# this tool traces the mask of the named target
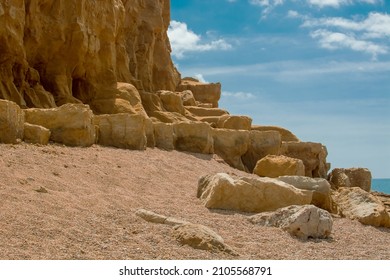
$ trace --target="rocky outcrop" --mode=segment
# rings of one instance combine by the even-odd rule
[[[159,122],[158,122],[153,123],[153,124],[156,147],[166,150],[171,150],[175,149],[175,136],[173,130],[173,124],[169,123],[168,124]]]
[[[333,188],[336,189],[343,187],[358,187],[368,192],[371,190],[371,183],[372,177],[371,173],[368,169],[364,168],[334,168],[329,175],[329,180]]]
[[[334,199],[338,206],[340,213],[344,216],[351,219],[355,219],[362,223],[362,224],[375,226],[378,227],[390,227],[390,216],[381,200],[369,193],[365,191],[358,187],[343,188],[344,187],[339,189],[337,193],[334,194]]]
[[[200,178],[198,184],[198,190],[197,195],[202,201],[207,208],[233,210],[247,212],[256,212],[273,211],[280,208],[292,205],[302,205],[309,204],[312,199],[312,192],[300,190],[290,185],[275,179],[267,178],[257,178],[245,177],[233,178],[227,174],[221,173],[213,175],[205,176]]]
[[[327,154],[327,150],[325,146],[320,143],[304,142],[283,142],[282,145],[280,154],[293,158],[301,159],[305,166],[305,176],[309,177],[318,178],[327,178],[327,174],[330,167],[326,160]]]
[[[99,113],[101,102],[116,103],[117,82],[133,83],[140,90],[154,91],[161,90],[174,90],[181,79],[170,58],[170,46],[166,31],[170,22],[170,0],[131,0],[109,0],[101,2],[97,6],[95,1],[89,0],[50,0],[24,1],[10,0],[1,5],[0,20],[0,98],[14,101],[22,107],[50,108],[59,105],[67,103],[82,103],[90,104],[94,111]]]
[[[212,154],[214,151],[214,142],[213,138],[212,129],[208,124],[200,122],[195,122],[191,123],[176,123],[173,128],[175,136],[175,145],[176,149],[183,151],[187,151],[197,153]]]
[[[329,237],[332,231],[333,223],[332,217],[328,212],[313,205],[306,205],[300,206],[294,205],[289,207],[281,208],[274,212],[270,212],[262,213],[249,217],[249,221],[254,224],[264,226],[279,227],[296,237],[304,239],[313,238],[317,238],[324,239]]]
[[[23,140],[28,143],[44,145],[47,145],[49,141],[51,133],[50,130],[38,125],[33,125],[28,123],[24,123],[24,136]]]
[[[94,116],[88,105],[76,104],[66,104],[61,107],[49,109],[28,109],[24,110],[25,114],[25,121],[28,123],[41,126],[49,129],[51,133],[50,140],[54,142],[60,143],[71,146],[90,146],[95,143],[96,137],[96,130],[93,121]]]
[[[216,124],[218,128],[230,129],[241,130],[250,130],[251,128],[252,120],[250,117],[244,116],[236,116],[226,115],[219,118],[217,123]]]
[[[177,91],[191,90],[196,101],[207,104],[211,104],[211,107],[218,108],[218,102],[221,96],[221,83],[210,83],[212,84],[203,83],[196,79],[192,78],[183,78],[177,87]]]
[[[16,103],[9,101],[4,100],[0,100],[0,143],[16,143],[23,139],[24,127],[24,113]]]
[[[253,173],[259,176],[264,177],[276,178],[280,176],[305,176],[305,167],[302,160],[288,157],[284,156],[271,155],[267,155],[267,156],[258,161],[253,171]]]
[[[270,131],[275,131],[279,133],[283,142],[300,142],[299,138],[290,131],[284,128],[276,126],[267,126],[253,125],[251,129],[257,131],[263,131],[261,132]]]
[[[335,214],[336,210],[337,211],[331,197],[331,187],[329,183],[326,179],[320,178],[312,178],[300,176],[282,176],[277,178],[277,179],[294,186],[299,189],[312,191],[313,193],[311,204]]]

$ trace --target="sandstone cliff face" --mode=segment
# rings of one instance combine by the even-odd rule
[[[35,107],[48,108],[67,103],[88,103],[98,114],[101,107],[93,105],[102,100],[113,103],[117,97],[117,82],[133,83],[140,90],[154,91],[158,89],[174,90],[180,79],[180,75],[174,67],[170,57],[170,46],[166,32],[170,19],[170,0],[110,0],[104,1],[82,0],[0,0],[0,98],[14,101],[22,107]]]

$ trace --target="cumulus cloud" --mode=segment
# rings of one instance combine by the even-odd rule
[[[262,18],[266,18],[269,13],[277,6],[279,6],[284,4],[284,0],[249,0],[249,3],[256,6],[262,7]]]
[[[364,52],[372,55],[373,59],[376,59],[378,55],[388,53],[389,49],[383,40],[390,38],[390,15],[372,12],[365,19],[355,20],[337,17],[328,17],[316,19],[312,18],[305,18],[302,27],[317,29],[311,32],[312,38],[317,39],[322,48],[331,49],[350,49],[355,51]]]
[[[186,23],[176,21],[172,21],[168,30],[168,35],[170,39],[172,50],[172,55],[179,59],[184,57],[185,53],[190,52],[201,52],[215,50],[228,50],[232,48],[232,45],[227,42],[223,39],[214,40],[207,42],[204,41],[201,36],[195,33],[189,29]]]
[[[251,99],[255,98],[255,95],[251,93],[245,92],[235,92],[223,91],[222,94],[222,96],[226,97],[230,97],[238,99]]]
[[[361,2],[359,3],[373,4],[377,4],[382,2],[382,0],[307,0],[307,2],[311,5],[317,6],[321,8],[328,7],[339,8],[340,6],[347,5],[351,5]]]

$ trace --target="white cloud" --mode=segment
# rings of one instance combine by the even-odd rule
[[[168,30],[168,36],[169,36],[172,49],[172,55],[179,59],[184,57],[185,53],[190,52],[201,52],[215,50],[228,50],[232,48],[232,45],[231,45],[223,39],[214,40],[209,42],[204,42],[201,37],[201,36],[188,29],[187,25],[188,24],[176,21],[172,21]]]
[[[328,7],[339,8],[340,6],[347,5],[351,5],[355,4],[359,2],[362,3],[371,4],[375,4],[382,3],[382,0],[307,0],[308,4],[312,5],[317,6],[320,8]]]
[[[282,5],[284,4],[284,0],[249,0],[249,3],[253,5],[262,7],[263,8],[262,13],[262,18],[266,18],[269,13],[277,6]]]
[[[334,50],[339,49],[347,48],[356,51],[364,52],[372,55],[373,59],[376,59],[378,54],[388,54],[388,47],[371,42],[357,39],[353,36],[342,33],[337,32],[333,32],[326,30],[320,29],[311,33],[312,37],[319,40],[319,42],[322,48]]]
[[[197,79],[201,82],[204,83],[208,83],[208,81],[204,78],[205,77],[201,74],[198,73],[194,75],[196,79]]]
[[[251,99],[255,98],[255,95],[251,93],[245,92],[235,92],[223,91],[222,94],[222,96],[226,97],[230,97],[238,99]]]

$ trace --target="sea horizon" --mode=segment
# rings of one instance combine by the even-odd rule
[[[374,191],[385,193],[390,195],[390,178],[374,178],[376,179],[372,179],[372,183],[371,190]]]

